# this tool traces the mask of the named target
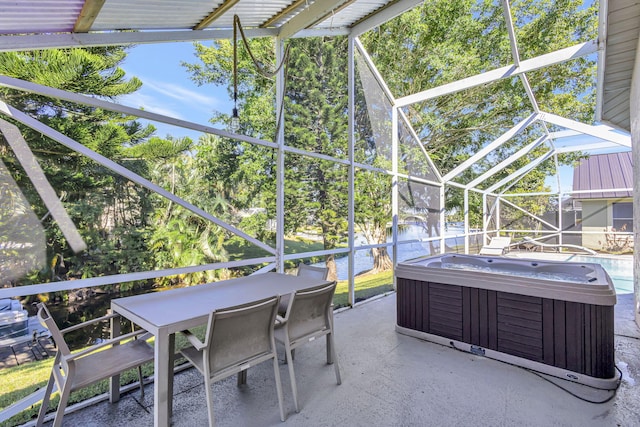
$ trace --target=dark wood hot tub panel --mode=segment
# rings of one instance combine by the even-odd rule
[[[610,378],[615,376],[613,342],[613,306],[602,306],[542,298],[475,288],[398,278],[397,282],[398,296],[398,316],[397,321],[399,326],[463,342],[598,378]]]

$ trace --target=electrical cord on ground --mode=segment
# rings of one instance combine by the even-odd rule
[[[640,340],[640,337],[630,336],[628,335],[618,334],[613,335],[616,337],[619,337],[631,339]]]
[[[588,385],[579,383],[582,386],[600,391],[611,392],[612,395],[601,401],[594,401],[580,396],[566,388],[535,371],[508,362],[500,361],[501,362],[521,369],[537,376],[571,395],[572,396],[588,403],[597,404],[603,404],[612,400],[616,395],[621,384],[623,375],[622,372],[617,365],[613,365],[620,375],[614,389],[603,389]],[[472,354],[478,356],[476,353],[457,347],[453,341],[449,341],[450,347],[458,351],[468,354]],[[563,381],[564,379],[558,377],[553,377]]]
[[[614,365],[620,376],[614,389],[602,389],[584,384],[580,384],[586,387],[600,391],[604,391],[613,393],[609,397],[604,400],[600,401],[595,401],[582,397],[562,386],[556,383],[537,372],[525,368],[521,368],[539,377],[552,384],[571,395],[579,399],[588,403],[597,404],[603,404],[608,402],[612,400],[616,395],[621,383],[622,379],[622,371],[615,365]]]

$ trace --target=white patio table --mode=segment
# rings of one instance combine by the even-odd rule
[[[155,336],[154,414],[154,426],[167,426],[171,424],[173,388],[174,345],[176,332],[205,324],[211,311],[260,300],[275,295],[285,295],[294,291],[317,285],[321,285],[329,282],[311,278],[269,272],[207,284],[115,299],[111,301],[111,308],[115,312],[139,325]],[[114,376],[111,383],[111,396],[113,400],[118,400],[116,381],[120,380]]]

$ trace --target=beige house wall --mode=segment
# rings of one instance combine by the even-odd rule
[[[607,239],[611,240],[614,238],[622,239],[626,238],[626,234],[616,235],[612,234],[613,214],[612,204],[622,202],[632,202],[632,198],[623,198],[621,199],[604,199],[582,200],[582,245],[588,248],[596,250],[601,250],[607,247]]]
[[[582,245],[588,248],[596,250],[601,249],[605,240],[605,229],[609,229],[606,224],[611,224],[611,210],[608,205],[608,200],[598,199],[596,200],[582,200]]]

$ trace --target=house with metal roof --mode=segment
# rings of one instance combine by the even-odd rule
[[[633,250],[633,163],[631,152],[622,152],[593,155],[584,159],[580,163],[574,170],[573,185],[574,194],[573,198],[575,207],[581,206],[582,245],[591,249],[614,252],[625,252]]]

